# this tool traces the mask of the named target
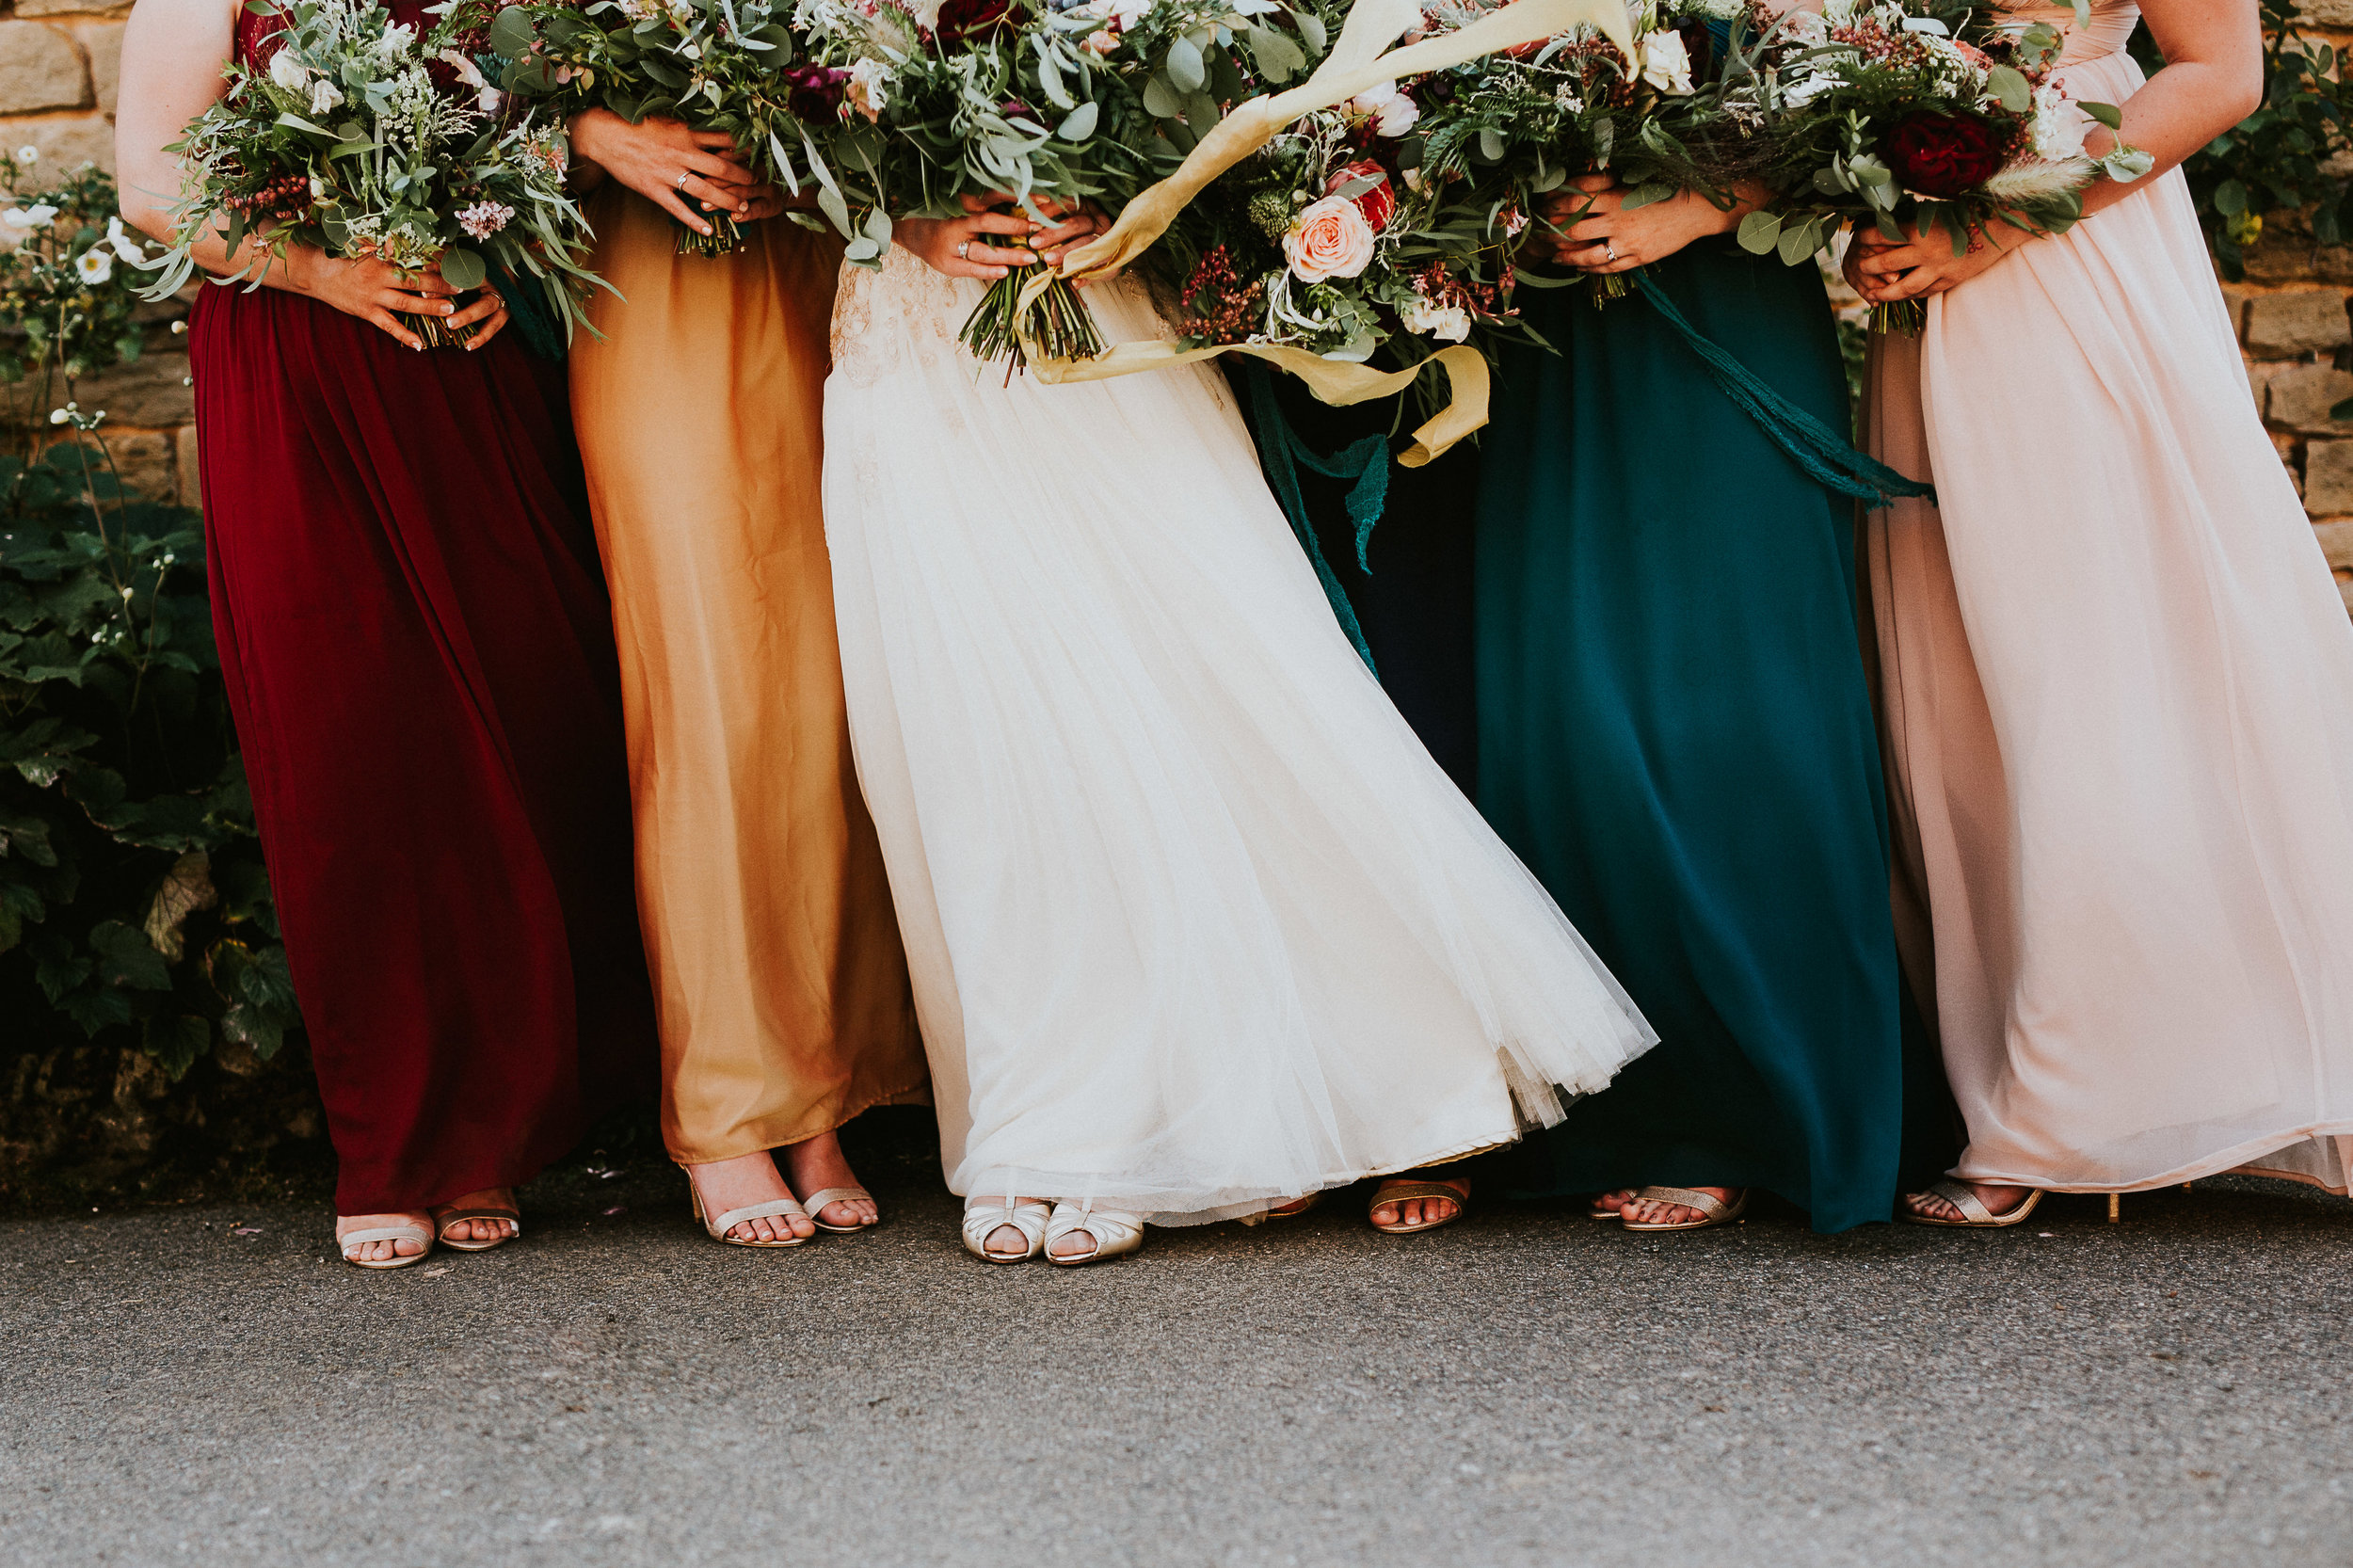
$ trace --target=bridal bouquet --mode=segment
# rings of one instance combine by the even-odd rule
[[[569,333],[596,280],[580,264],[587,235],[584,218],[563,190],[568,148],[560,125],[506,117],[504,98],[445,23],[424,37],[367,0],[302,0],[286,11],[287,26],[265,44],[263,65],[230,64],[226,95],[191,122],[178,144],[185,194],[171,213],[177,243],[148,266],[160,274],[143,296],[160,300],[184,286],[196,273],[195,245],[219,232],[232,252],[250,235],[280,258],[295,244],[317,246],[335,257],[378,257],[408,272],[435,271],[461,292],[481,287],[496,267],[509,280],[537,280],[554,317]],[[411,328],[431,347],[464,341],[431,316],[419,316]]]
[[[1870,225],[1891,239],[1904,239],[1908,226],[1946,233],[1959,255],[1992,223],[2004,223],[2034,232],[2062,232],[2082,216],[2081,191],[2097,178],[2137,179],[2153,167],[2149,154],[2121,144],[2096,160],[2085,151],[2090,123],[2118,129],[2121,116],[2113,105],[2072,100],[2052,77],[2063,39],[2044,24],[2015,32],[1980,24],[1974,39],[1955,33],[1965,12],[1945,0],[1828,0],[1820,15],[1795,10],[1769,24],[1753,49],[1745,53],[1745,110],[1761,120],[1774,147],[1769,179],[1787,195],[1771,208],[1749,215],[1738,231],[1745,248],[1798,265],[1849,226]],[[1926,317],[1920,300],[1906,300],[1873,311],[1873,329],[1916,332]]]
[[[816,138],[832,165],[818,161],[819,204],[850,241],[849,260],[876,265],[890,241],[890,216],[955,215],[963,196],[1008,193],[1036,220],[1092,200],[1115,210],[1139,190],[1169,173],[1230,104],[1305,72],[1326,49],[1334,0],[802,0],[795,17],[839,105],[832,131]],[[1090,358],[1102,351],[1099,334],[1071,284],[1056,278],[1045,284],[1026,325],[1042,351],[1058,358]],[[981,359],[1024,363],[1027,355],[1015,323],[1018,305],[1037,268],[1020,268],[993,286],[965,326],[963,341]]]
[[[584,6],[557,2],[506,6],[489,24],[488,44],[509,61],[501,82],[510,91],[548,100],[561,120],[587,107],[606,107],[633,124],[653,115],[731,135],[758,171],[798,195],[807,166],[809,122],[831,122],[836,100],[822,88],[828,75],[821,66],[795,63],[799,52],[788,23],[791,5],[764,0],[594,0]],[[682,254],[725,255],[740,248],[743,236],[730,214],[713,212],[708,237],[680,224],[676,248]]]
[[[1483,225],[1491,236],[1500,218],[1515,239],[1537,199],[1557,189],[1573,174],[1608,170],[1628,190],[1625,205],[1633,209],[1693,190],[1728,206],[1729,186],[1754,170],[1762,146],[1723,107],[1716,68],[1721,55],[1710,27],[1744,15],[1749,0],[1628,0],[1636,47],[1632,58],[1588,27],[1407,84],[1423,109],[1410,182],[1444,201],[1449,232],[1467,222]],[[1440,0],[1426,13],[1433,32],[1466,25],[1494,8],[1481,0]],[[1625,292],[1626,275],[1610,273],[1591,280],[1596,304]]]
[[[1520,250],[1541,229],[1529,219],[1538,200],[1578,172],[1609,168],[1634,188],[1629,204],[1642,205],[1694,187],[1715,194],[1737,172],[1736,129],[1704,88],[1707,24],[1745,6],[1746,0],[1633,0],[1634,58],[1584,26],[1505,54],[1374,88],[1339,108],[1308,117],[1214,184],[1170,229],[1167,253],[1193,261],[1176,283],[1183,328],[1192,344],[1251,342],[1298,346],[1332,359],[1365,359],[1385,346],[1410,364],[1426,357],[1433,344],[1528,335],[1512,304]],[[1425,36],[1468,26],[1504,0],[1437,0],[1424,11]],[[1625,285],[1616,277],[1595,280],[1612,294]]]

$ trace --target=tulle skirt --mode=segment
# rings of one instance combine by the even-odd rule
[[[845,268],[826,399],[824,501],[854,745],[888,867],[932,1066],[951,1188],[961,1193],[1088,1197],[1169,1224],[1223,1219],[1363,1176],[1463,1156],[1558,1120],[1564,1098],[1598,1089],[1654,1036],[1557,908],[1422,748],[1349,646],[1268,490],[1222,377],[1200,367],[1057,388],[976,366],[952,341],[981,285],[941,278],[896,250],[881,272]],[[1142,292],[1125,283],[1089,292],[1109,340],[1162,335]]]

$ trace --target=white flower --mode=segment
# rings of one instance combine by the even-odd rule
[[[486,200],[468,207],[460,209],[455,215],[461,229],[476,240],[486,239],[503,230],[515,216],[515,208],[499,202]]]
[[[15,160],[20,166],[30,167],[39,163],[40,154],[38,146],[31,144],[25,144],[18,149],[15,153]]]
[[[143,247],[129,236],[120,216],[110,216],[106,233],[106,242],[120,258],[128,264],[138,264],[145,261]]]
[[[1839,79],[1831,73],[1809,70],[1805,73],[1794,80],[1784,82],[1781,88],[1784,103],[1790,107],[1801,106],[1825,91],[1838,85]]]
[[[68,408],[61,408],[53,409],[48,422],[54,425],[61,425],[69,422],[72,416]]]
[[[272,55],[267,70],[269,78],[277,87],[289,91],[300,91],[309,84],[311,71],[289,50],[281,48]]]
[[[452,67],[461,83],[476,91],[476,108],[487,114],[496,113],[503,100],[503,93],[489,83],[472,58],[455,49],[443,49],[436,57]]]
[[[859,59],[850,69],[844,90],[845,102],[854,106],[871,121],[877,120],[881,110],[888,104],[887,89],[891,80],[891,73],[886,62],[876,59]]]
[[[1134,31],[1153,8],[1158,0],[1111,0],[1110,14],[1116,22],[1119,29],[1123,33]]]
[[[1820,15],[1801,9],[1792,9],[1780,22],[1781,37],[1790,42],[1817,47],[1828,42],[1828,30]]]
[[[383,34],[375,46],[375,51],[379,56],[389,60],[408,53],[413,48],[416,38],[416,28],[410,24],[388,24]]]
[[[40,203],[28,208],[11,208],[0,213],[0,222],[14,231],[24,232],[46,227],[55,219],[57,210],[53,204]]]
[[[1459,343],[1466,340],[1472,325],[1468,312],[1459,306],[1440,304],[1417,294],[1402,312],[1403,324],[1409,331],[1436,338],[1442,341]]]
[[[1419,120],[1418,106],[1391,81],[1371,87],[1350,101],[1352,112],[1371,119],[1378,135],[1394,139],[1406,136]]]
[[[1679,32],[1662,30],[1646,35],[1638,43],[1641,80],[1665,94],[1675,96],[1690,95],[1694,91],[1689,53]]]
[[[2036,157],[2057,164],[2082,155],[2090,120],[2057,86],[2046,84],[2036,90],[2032,124],[2032,144]]]
[[[912,17],[919,27],[927,32],[936,31],[943,0],[902,0],[902,6]]]
[[[310,105],[312,115],[324,115],[345,101],[343,92],[331,82],[323,77],[312,85]]]
[[[94,247],[76,259],[74,265],[76,272],[85,283],[94,286],[104,282],[111,277],[115,259],[113,253],[102,248]]]

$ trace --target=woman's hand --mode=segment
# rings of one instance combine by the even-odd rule
[[[689,197],[706,211],[726,211],[740,223],[769,217],[783,210],[782,194],[758,179],[728,134],[693,129],[678,120],[651,118],[633,125],[608,109],[584,110],[570,120],[569,133],[576,155],[600,168],[626,187],[648,199],[698,234],[711,234],[712,224],[689,205]]]
[[[1877,305],[1943,294],[1993,267],[2012,250],[2037,237],[2030,232],[1997,223],[1975,233],[1963,253],[1956,257],[1950,236],[1940,230],[1924,234],[1913,226],[1903,242],[1890,240],[1875,230],[1860,231],[1850,245],[1844,269],[1848,280],[1867,302]]]
[[[1627,190],[1606,173],[1577,176],[1544,200],[1542,216],[1564,233],[1550,246],[1553,260],[1585,272],[1598,274],[1622,272],[1669,257],[1696,240],[1734,230],[1751,205],[1745,201],[1725,212],[1691,191],[1629,210],[1624,205]],[[1545,240],[1535,242],[1540,253]]]
[[[466,345],[470,351],[482,345],[502,330],[508,318],[504,304],[493,289],[484,288],[475,301],[460,307],[454,298],[458,292],[437,274],[411,274],[376,259],[331,259],[313,248],[299,247],[289,249],[281,269],[286,287],[376,326],[411,350],[423,350],[424,341],[401,322],[404,315],[434,316],[453,333],[472,326],[475,333]]]

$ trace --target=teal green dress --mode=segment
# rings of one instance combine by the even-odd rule
[[[1561,352],[1515,351],[1504,364],[1484,450],[1475,555],[1480,806],[1641,1007],[1662,1042],[1513,1159],[1513,1186],[1551,1194],[1649,1184],[1765,1188],[1807,1210],[1820,1232],[1887,1219],[1906,1177],[1931,1179],[1942,1132],[1934,1071],[1911,1074],[1891,913],[1883,780],[1858,634],[1853,504],[1812,481],[1710,379],[1700,359],[1639,296],[1594,310],[1582,286],[1523,297],[1536,328]],[[1844,376],[1819,277],[1709,239],[1650,269],[1691,325],[1834,430],[1849,428]]]

